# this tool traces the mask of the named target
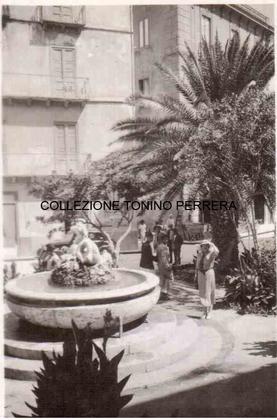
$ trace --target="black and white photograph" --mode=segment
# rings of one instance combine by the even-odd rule
[[[215,2],[176,1],[61,1],[57,6],[53,1],[7,0],[2,6],[1,60],[2,96],[2,284],[3,418],[27,417],[58,418],[136,418],[151,417],[212,418],[268,418],[277,416],[276,204],[275,87],[275,8],[273,1]]]

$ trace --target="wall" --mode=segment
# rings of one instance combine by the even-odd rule
[[[181,62],[176,51],[185,49],[185,43],[186,41],[192,50],[197,53],[199,44],[201,40],[201,16],[204,15],[211,19],[211,38],[213,41],[217,32],[223,47],[232,34],[232,30],[237,30],[243,40],[249,35],[249,43],[250,47],[254,44],[255,40],[263,36],[265,32],[262,26],[256,24],[250,20],[224,5],[189,5],[181,4],[173,5],[134,6],[134,34],[135,56],[135,87],[138,92],[138,80],[149,77],[151,95],[155,96],[161,94],[177,95],[174,87],[163,77],[158,69],[153,65],[157,62],[166,64],[174,72],[179,73]],[[146,48],[139,48],[139,21],[147,17],[149,18],[150,46]]]
[[[149,78],[151,95],[154,96],[166,92],[173,95],[177,94],[172,86],[155,66],[155,63],[161,63],[166,65],[176,71],[178,70],[178,62],[176,46],[177,32],[177,7],[173,5],[156,6],[134,6],[133,10],[134,32],[135,60],[135,88],[138,93],[138,79]],[[145,18],[149,18],[149,47],[139,48],[139,21]]]
[[[4,170],[5,175],[13,176],[40,175],[50,175],[56,168],[54,158],[54,124],[58,122],[72,122],[77,124],[78,155],[79,171],[89,155],[94,160],[101,158],[113,149],[110,143],[116,139],[117,134],[111,130],[113,124],[117,121],[127,117],[130,113],[130,107],[123,104],[114,104],[108,103],[90,103],[84,107],[77,105],[66,108],[62,105],[47,106],[42,104],[34,104],[30,106],[18,104],[3,107],[3,117],[4,121],[3,140]]]
[[[80,164],[86,159],[87,154],[96,159],[103,157],[109,150],[108,144],[116,138],[111,128],[118,120],[131,116],[132,109],[123,103],[132,93],[132,38],[129,6],[108,7],[104,6],[86,7],[86,27],[80,31],[55,27],[44,30],[41,25],[31,21],[37,20],[38,8],[26,6],[10,6],[10,15],[13,20],[7,24],[3,33],[3,96],[9,98],[17,98],[11,105],[6,101],[3,111],[4,127],[4,150],[5,156],[4,167],[6,175],[41,175],[50,174],[53,169],[54,122],[76,122],[77,126],[80,158]],[[51,46],[74,46],[76,51],[76,69],[77,85],[81,84],[83,79],[87,79],[87,102],[71,103],[42,102],[41,99],[53,99],[51,72]],[[21,164],[17,165],[18,156],[21,156]],[[78,91],[75,99],[80,100]]]
[[[72,46],[76,48],[76,78],[89,78],[88,100],[98,99],[123,100],[132,93],[131,41],[130,22],[129,17],[129,31],[125,30],[121,32],[111,29],[105,29],[108,22],[104,21],[104,30],[86,28],[79,33],[75,31],[62,32],[58,29],[44,30],[41,25],[36,23],[12,21],[5,28],[3,39],[3,53],[4,94],[14,96],[18,94],[24,97],[24,93],[33,93],[35,97],[39,95],[45,97],[49,96],[49,77],[51,73],[51,46]],[[130,8],[126,7],[128,13]]]
[[[10,6],[10,14],[11,20],[7,23],[3,32],[2,60],[3,64],[3,94],[5,98],[3,109],[3,134],[4,174],[10,178],[4,179],[3,192],[15,192],[17,247],[17,256],[33,255],[39,246],[47,241],[47,236],[50,226],[43,226],[35,219],[42,214],[38,201],[28,193],[30,176],[47,176],[55,169],[54,148],[54,124],[58,122],[71,122],[76,123],[77,130],[79,170],[83,169],[83,164],[88,157],[93,160],[101,158],[113,149],[110,144],[118,136],[110,129],[119,120],[129,117],[132,112],[131,107],[125,104],[125,99],[133,93],[131,12],[129,6],[91,6],[85,8],[85,26],[79,29],[59,26],[49,26],[45,29],[39,21],[40,8],[31,6]],[[60,46],[75,47],[76,55],[76,79],[77,91],[72,98],[77,102],[53,99],[53,78],[51,78],[51,46]],[[82,84],[86,82],[86,96],[81,95]],[[5,223],[12,223],[6,216]]]

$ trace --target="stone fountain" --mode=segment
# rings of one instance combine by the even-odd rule
[[[150,272],[113,268],[111,271],[113,280],[102,284],[96,284],[85,287],[62,287],[50,281],[52,271],[40,272],[12,280],[6,284],[6,301],[10,310],[5,315],[5,376],[10,379],[36,381],[36,373],[42,366],[41,355],[43,350],[50,358],[54,351],[60,354],[63,350],[63,337],[67,335],[73,319],[80,328],[85,327],[89,322],[95,334],[95,342],[101,347],[103,343],[102,333],[107,313],[111,313],[113,318],[119,317],[124,327],[123,336],[117,333],[108,339],[107,356],[112,357],[124,349],[124,356],[119,368],[119,380],[131,373],[127,388],[134,390],[138,388],[144,390],[149,387],[156,386],[182,376],[187,366],[192,371],[195,367],[195,351],[205,348],[206,343],[198,344],[199,329],[196,321],[156,305],[160,295],[159,278]],[[70,259],[70,254],[74,256],[72,264],[76,263],[75,257],[88,267],[97,267],[103,257],[95,245],[87,237],[83,228],[77,226],[75,242],[65,259]],[[208,353],[202,355],[204,365],[206,365]],[[49,265],[56,261],[55,256]]]
[[[5,288],[7,304],[12,312],[18,317],[33,324],[46,327],[67,329],[71,327],[71,321],[74,320],[81,329],[89,323],[93,330],[104,329],[104,317],[107,311],[111,311],[113,317],[119,317],[123,325],[128,324],[145,316],[158,301],[160,292],[159,279],[152,273],[121,268],[112,270],[113,281],[105,284],[97,284],[87,287],[80,287],[70,288],[60,287],[50,282],[51,276],[51,271],[42,272],[18,278],[8,282]],[[79,262],[88,266],[96,266],[101,263],[101,256],[97,246],[88,236],[85,227],[76,225],[72,228],[76,238],[72,248],[72,258],[78,257]]]

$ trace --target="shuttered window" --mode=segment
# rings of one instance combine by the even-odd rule
[[[207,42],[209,45],[211,42],[211,19],[208,17],[204,15],[202,15],[201,18],[201,34],[202,36]]]
[[[149,20],[147,17],[139,22],[139,46],[140,48],[144,47],[149,46]]]
[[[147,78],[143,79],[140,79],[138,82],[139,86],[139,90],[141,94],[146,95],[146,96],[150,94],[149,79]]]
[[[75,64],[76,60],[74,48],[60,47],[52,47],[51,54],[51,74],[53,82],[54,93],[56,93],[65,97],[71,97],[75,92],[76,87],[75,84],[76,76],[75,71],[76,67]]]
[[[68,22],[72,22],[73,11],[71,6],[53,6],[52,9],[53,16],[57,17],[55,18],[61,18],[59,19],[63,22],[68,21]]]
[[[70,170],[76,171],[77,167],[78,156],[76,130],[76,125],[72,123],[60,123],[55,125],[55,146],[54,150],[55,162],[55,169],[58,173],[62,174],[66,173]]]

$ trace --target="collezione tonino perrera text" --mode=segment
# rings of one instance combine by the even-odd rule
[[[44,210],[82,211],[101,210],[106,210],[118,211],[125,207],[126,211],[132,210],[136,211],[153,210],[171,210],[175,208],[177,210],[181,209],[190,211],[198,209],[203,211],[205,209],[213,211],[222,210],[229,210],[233,209],[237,211],[237,207],[234,201],[208,200],[190,200],[184,201],[180,200],[172,202],[170,201],[127,201],[104,201],[75,200],[69,201],[55,200],[49,201],[45,200],[41,202],[41,209]]]

